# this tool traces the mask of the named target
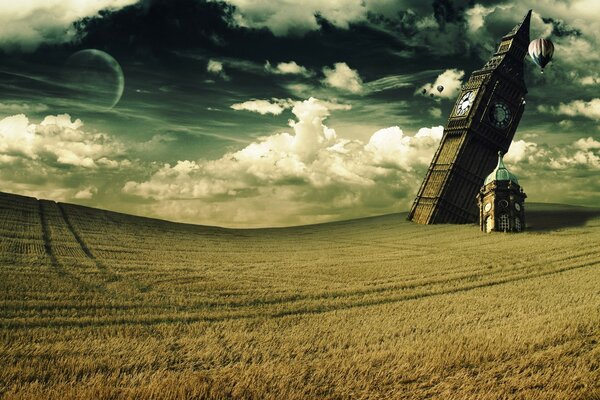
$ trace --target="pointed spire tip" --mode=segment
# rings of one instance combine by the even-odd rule
[[[522,21],[513,28],[508,34],[504,36],[504,38],[513,37],[515,36],[520,37],[525,41],[529,42],[529,33],[531,21],[532,9],[530,9],[525,16]]]

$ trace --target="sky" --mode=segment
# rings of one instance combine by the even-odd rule
[[[0,4],[0,190],[128,213],[190,223],[236,227],[286,226],[362,217],[409,210],[438,144],[462,83],[491,57],[499,41],[533,8],[531,38],[548,37],[555,45],[555,58],[543,73],[526,57],[527,106],[504,162],[518,176],[530,202],[549,202],[600,207],[600,106],[599,85],[600,3],[595,0],[483,1],[433,0],[303,0],[32,0]]]

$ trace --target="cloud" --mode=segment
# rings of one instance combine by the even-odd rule
[[[216,60],[210,59],[207,64],[207,71],[212,74],[219,76],[223,79],[226,80],[230,80],[229,76],[225,73],[224,69],[223,64],[222,62]]]
[[[90,199],[99,193],[100,182],[109,186],[114,184],[117,176],[133,173],[137,167],[127,158],[124,144],[105,134],[87,130],[80,119],[73,119],[67,114],[46,116],[41,122],[35,123],[22,113],[0,119],[0,186],[5,190],[26,195],[65,201],[71,201],[81,199]]]
[[[275,36],[301,35],[321,28],[322,20],[327,20],[329,24],[342,29],[348,29],[351,24],[367,22],[375,15],[390,19],[395,19],[407,12],[432,13],[431,5],[419,0],[331,0],[327,1],[317,0],[305,0],[301,2],[294,0],[282,0],[275,2],[267,0],[223,0],[227,3],[235,6],[234,21],[241,26],[255,28],[268,28]]]
[[[124,193],[155,200],[149,212],[179,220],[203,218],[204,223],[215,222],[228,225],[262,226],[312,222],[407,209],[442,135],[443,127],[421,129],[413,136],[407,135],[397,126],[380,130],[374,133],[367,143],[340,138],[335,130],[324,124],[332,109],[348,107],[311,98],[305,101],[295,103],[292,111],[297,120],[290,121],[291,132],[283,132],[261,138],[238,151],[227,153],[217,160],[181,160],[174,164],[165,164],[146,181],[128,181],[123,188]],[[190,210],[197,210],[193,217]]]
[[[238,111],[243,110],[258,113],[262,115],[270,114],[275,115],[280,115],[284,110],[292,108],[301,103],[301,102],[290,99],[283,99],[273,98],[271,101],[262,99],[254,99],[239,103],[235,103],[229,107]],[[331,111],[336,110],[350,110],[352,107],[348,104],[344,104],[333,102],[319,100],[320,104],[326,107]]]
[[[347,28],[351,22],[366,20],[367,8],[362,0],[334,0],[330,1],[312,0],[307,0],[300,2],[293,0],[287,0],[275,2],[268,0],[226,0],[230,4],[236,6],[234,18],[236,23],[241,26],[256,28],[268,28],[275,36],[300,35],[320,28],[318,17],[324,18],[336,27]]]
[[[47,116],[38,124],[30,123],[29,119],[23,114],[19,114],[0,119],[0,155],[33,160],[41,160],[48,163],[87,168],[112,167],[116,161],[110,157],[122,155],[124,148],[101,133],[92,133],[82,130],[83,124],[79,119],[72,121],[68,114],[52,116]]]
[[[139,0],[30,0],[26,1],[0,1],[0,24],[2,28],[0,32],[0,48],[7,50],[17,50],[34,51],[41,43],[63,43],[72,40],[76,33],[72,26],[74,22],[83,18],[97,15],[100,10],[108,9],[115,10],[135,3]]]
[[[27,113],[40,113],[48,110],[49,108],[46,104],[32,103],[23,103],[9,102],[7,103],[0,103],[0,113],[4,114]]]
[[[88,200],[93,198],[96,193],[97,195],[98,189],[94,186],[89,186],[75,193],[74,197],[75,199],[84,200]]]
[[[212,59],[208,61],[207,67],[207,71],[214,74],[219,74],[224,71],[223,70],[223,64],[220,62]]]
[[[574,124],[575,123],[571,120],[560,120],[558,124],[561,128],[568,129],[569,129],[573,128]]]
[[[414,86],[416,82],[422,82],[423,78],[428,78],[434,74],[439,74],[442,70],[422,70],[416,73],[404,74],[390,75],[371,81],[364,83],[364,91],[371,93]]]
[[[484,26],[486,17],[495,10],[495,7],[486,7],[480,4],[475,4],[472,8],[468,9],[465,13],[466,20],[468,25],[468,29],[473,32],[477,31]]]
[[[590,85],[600,85],[600,77],[596,75],[597,76],[593,76],[589,75],[583,77],[579,80],[581,84],[585,86]]]
[[[515,165],[517,169],[532,178],[536,176],[542,175],[546,172],[553,170],[566,170],[587,169],[591,171],[600,170],[600,142],[590,137],[586,138],[581,138],[570,144],[563,146],[555,146],[551,147],[532,142],[528,142],[521,140],[512,143],[508,153],[505,158],[506,163]]]
[[[439,126],[431,128],[422,128],[412,137],[404,135],[403,131],[397,126],[382,129],[374,133],[364,148],[372,153],[372,159],[375,165],[386,167],[398,168],[408,172],[414,171],[415,166],[424,166],[430,163],[432,156],[431,149],[436,148],[443,134],[443,127]]]
[[[265,64],[265,70],[269,72],[274,74],[285,75],[301,75],[307,77],[312,75],[312,72],[305,67],[298,65],[295,61],[285,62],[278,63],[274,68],[268,60]]]
[[[429,109],[428,108],[428,112],[432,117],[437,118],[441,118],[442,114],[442,110],[439,108],[433,107]]]
[[[334,68],[324,67],[323,72],[324,76],[323,83],[336,89],[353,93],[359,93],[363,91],[363,82],[357,71],[352,69],[344,62],[339,62],[334,64]]]
[[[412,77],[409,75],[391,75],[393,76],[388,76],[369,82],[365,84],[369,91],[373,92],[377,92],[405,87],[414,85],[411,83]]]
[[[569,103],[561,103],[557,106],[546,106],[542,105],[538,106],[538,111],[546,113],[558,114],[570,116],[581,116],[595,120],[600,120],[600,98],[595,98],[589,101],[575,100]]]
[[[590,137],[586,138],[582,138],[577,140],[574,144],[575,148],[585,151],[594,150],[600,150],[600,141],[598,141],[592,138],[593,137]]]
[[[420,95],[425,89],[427,96],[432,94],[436,97],[450,99],[454,99],[459,93],[464,75],[464,71],[456,69],[449,69],[438,75],[434,83],[428,83],[418,88],[414,93]],[[443,91],[439,92],[437,89],[438,86],[443,86]]]
[[[236,103],[230,106],[233,110],[243,110],[258,113],[262,115],[269,114],[276,115],[280,115],[284,110],[292,107],[294,103],[291,99],[273,99],[272,102],[267,100],[255,99],[256,100],[251,100],[240,103]]]

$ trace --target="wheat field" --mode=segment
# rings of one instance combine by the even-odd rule
[[[406,221],[406,213],[294,228],[238,230],[173,223],[7,194],[0,194],[0,397],[10,399],[532,399],[600,399],[600,210],[556,205],[528,205],[529,232],[519,234],[483,234],[473,225],[419,226]]]

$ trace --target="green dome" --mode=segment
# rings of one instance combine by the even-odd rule
[[[492,172],[492,173],[487,176],[484,182],[484,186],[494,181],[511,181],[516,184],[519,184],[516,176],[510,172],[508,170],[504,164],[502,157],[503,156],[502,151],[498,152],[499,157],[497,166]]]

